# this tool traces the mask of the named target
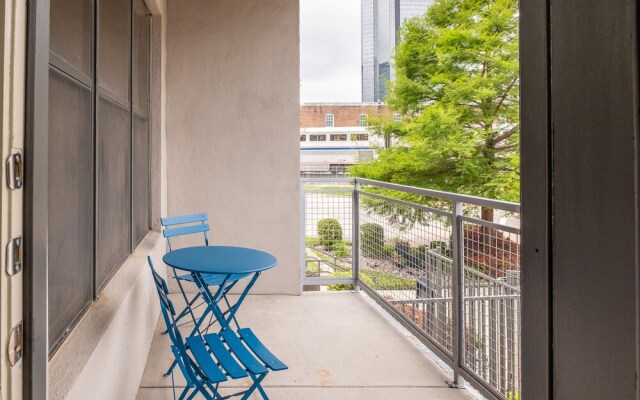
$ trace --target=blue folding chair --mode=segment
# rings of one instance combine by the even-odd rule
[[[173,251],[172,242],[172,238],[188,235],[203,233],[204,245],[209,246],[208,235],[209,229],[207,213],[196,214],[171,217],[161,218],[161,224],[163,227],[163,235],[167,240],[169,251]],[[173,269],[174,278],[176,279],[186,304],[185,308],[179,313],[176,319],[176,323],[188,315],[189,315],[195,324],[197,320],[192,311],[205,303],[204,301],[199,304],[194,306],[197,300],[202,297],[202,292],[197,293],[193,298],[189,300],[183,287],[182,282],[186,282],[195,283],[194,278],[190,273],[178,275],[177,271]],[[202,274],[204,282],[207,286],[218,286],[225,283],[223,298],[228,308],[227,313],[232,307],[226,295],[239,280],[250,274],[236,274],[232,275],[225,281],[226,276],[217,274]],[[239,330],[239,325],[234,314],[233,321]],[[208,330],[211,325],[216,322],[212,319],[205,330]]]
[[[227,330],[219,335],[214,333],[210,334],[190,336],[184,341],[176,321],[176,314],[175,309],[169,297],[169,293],[165,280],[155,271],[151,258],[147,257],[159,297],[162,313],[172,344],[172,351],[176,358],[177,363],[186,380],[187,384],[178,400],[194,398],[200,392],[207,400],[222,399],[218,391],[219,383],[232,379],[250,377],[253,383],[244,394],[242,400],[248,399],[254,391],[258,390],[264,399],[269,400],[261,384],[271,369],[275,371],[284,370],[288,368],[264,346],[248,327],[239,330],[240,337],[233,331]],[[172,383],[174,398],[176,397],[175,386],[172,374]]]

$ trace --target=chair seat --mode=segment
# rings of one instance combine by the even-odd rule
[[[201,274],[207,286],[213,286],[220,285],[224,282],[226,275],[222,274]],[[231,283],[242,279],[251,274],[232,274],[226,282]],[[194,277],[190,274],[184,274],[182,275],[178,275],[177,279],[188,282],[194,282]]]
[[[238,330],[239,335],[248,346],[252,352],[258,356],[270,369],[276,371],[288,369],[288,366],[281,361],[267,349],[250,328],[243,328]]]
[[[233,379],[248,377],[248,372],[258,375],[268,373],[267,368],[254,356],[233,331],[228,330],[221,333],[224,343],[218,334],[210,334],[204,335],[204,339],[200,336],[192,336],[186,339],[188,347],[200,369],[212,382],[217,383],[227,380],[227,375]],[[266,357],[276,361],[279,369],[287,369],[286,365],[275,358],[260,342],[261,353],[260,358]],[[251,331],[247,329],[244,334],[257,340]]]
[[[197,336],[187,338],[187,343],[197,363],[202,371],[212,383],[218,383],[228,380],[226,376],[219,368],[211,357],[201,337]]]
[[[236,334],[231,330],[226,330],[221,333],[222,337],[228,346],[230,350],[241,363],[244,364],[248,371],[252,372],[254,374],[263,374],[268,372],[267,368],[254,357],[251,353],[242,343]]]

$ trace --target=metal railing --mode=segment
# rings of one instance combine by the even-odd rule
[[[520,398],[520,251],[519,204],[357,178],[329,179],[312,179],[301,179],[301,230],[302,234],[303,284],[306,290],[328,290],[363,289],[409,329],[453,370],[452,385],[460,385],[463,379],[488,398],[514,400]]]

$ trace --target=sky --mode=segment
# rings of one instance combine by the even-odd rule
[[[361,102],[361,93],[360,0],[300,0],[300,45],[301,56],[300,99],[301,103],[318,102]]]

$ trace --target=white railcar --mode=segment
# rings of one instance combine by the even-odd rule
[[[372,135],[366,127],[338,127],[336,128],[301,128],[300,133],[300,170],[302,175],[339,175],[348,173],[347,167],[356,163],[373,159],[375,148],[381,146],[380,140]]]

